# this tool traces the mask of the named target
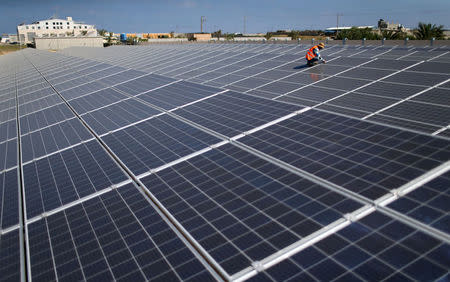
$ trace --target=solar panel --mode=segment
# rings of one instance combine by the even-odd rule
[[[0,235],[0,271],[2,274],[0,280],[5,281],[19,281],[21,277],[20,268],[21,270],[20,252],[19,241],[20,243],[19,234],[20,231],[17,228],[16,230]]]
[[[0,136],[0,280],[36,279],[41,280],[227,280],[399,280],[445,280],[449,275],[448,245],[449,241],[448,200],[450,148],[447,94],[448,78],[447,47],[328,46],[322,53],[328,62],[311,68],[304,67],[305,44],[166,44],[141,47],[73,48],[56,53],[27,49],[0,57]]]

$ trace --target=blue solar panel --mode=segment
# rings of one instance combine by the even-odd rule
[[[425,224],[429,225],[449,234],[450,232],[450,207],[448,204],[450,200],[449,192],[450,188],[450,174],[447,173],[414,190],[410,193],[391,203],[388,207],[407,215]]]
[[[0,143],[4,142],[10,139],[17,137],[17,133],[16,120],[11,120],[6,122],[0,123]]]
[[[177,107],[214,94],[221,92],[223,90],[207,86],[202,86],[198,85],[188,82],[180,82],[143,94],[137,96],[137,98],[167,110],[173,109]]]
[[[95,132],[100,135],[120,128],[161,113],[161,112],[133,99],[126,99],[114,104],[87,113],[81,116],[91,128],[92,127]]]
[[[20,247],[19,232],[21,232],[17,229],[4,234],[0,234],[0,281],[20,281],[21,277],[20,273]]]
[[[450,246],[446,243],[435,239],[423,233],[379,213],[374,213],[330,236],[269,269],[259,276],[254,277],[254,281],[262,281],[258,278],[271,278],[275,280],[313,280],[328,281],[332,280],[343,281],[379,281],[383,280],[400,281],[445,281],[449,276],[450,262],[448,253]]]
[[[22,151],[22,161],[25,162],[44,156],[65,148],[93,138],[93,137],[77,118],[73,118],[40,130],[21,136],[21,140],[23,148]]]
[[[450,142],[399,130],[322,112],[311,110],[240,139],[241,142],[303,170],[341,186],[348,190],[374,200],[390,192],[391,189],[397,188],[447,160],[450,155]]]
[[[147,172],[152,169],[190,154],[205,148],[221,141],[221,140],[185,123],[166,115],[164,115],[137,124],[131,127],[103,136],[102,138],[109,147],[127,166],[131,171],[137,175],[141,173]]]
[[[237,135],[243,132],[259,126],[284,116],[301,109],[300,107],[254,97],[234,92],[227,92],[174,111],[174,113],[180,116],[216,132],[229,137]]]
[[[338,219],[344,214],[360,208],[360,204],[291,173],[231,145],[226,145],[141,179],[143,183],[228,273],[233,274],[249,266],[252,261],[260,260],[293,243]]]
[[[182,242],[136,189],[133,185],[129,185],[65,210],[28,225],[30,246],[31,276],[32,280],[44,280],[48,281],[57,279],[98,281],[103,280],[113,280],[208,281],[214,280],[205,268],[194,255]]]
[[[125,175],[106,153],[96,140],[85,143],[31,163],[24,165],[23,169],[25,194],[27,205],[27,217],[31,218],[44,212],[49,211],[89,195],[95,192],[109,187],[114,184],[117,184],[127,179]]]
[[[60,104],[59,105],[53,106],[40,111],[35,112],[31,114],[20,117],[20,122],[21,134],[25,134],[42,128],[67,119],[74,117],[74,115],[66,104]]]
[[[88,95],[83,96],[79,98],[74,99],[69,102],[76,112],[80,115],[93,110],[100,108],[127,98],[128,97],[124,95],[111,88],[106,88],[93,93]]]
[[[450,158],[450,144],[448,139],[382,126],[386,124],[447,136],[446,91],[448,48],[360,46],[328,46],[322,53],[328,62],[311,68],[304,67],[304,55],[310,44],[154,44],[146,47],[72,48],[56,53],[27,49],[0,57],[0,273],[0,280],[19,280],[26,262],[31,270],[25,278],[37,280],[162,280],[232,280],[247,277],[257,281],[368,280],[449,280],[448,245],[440,240],[448,235],[448,172],[442,175]],[[19,102],[20,135],[16,136],[16,94]],[[19,225],[19,210],[24,212],[25,228]],[[24,234],[24,242],[18,242],[20,231]],[[26,243],[23,255],[18,243]],[[18,196],[23,187],[25,200]],[[416,95],[428,87],[433,89]],[[430,182],[416,186],[425,179]]]
[[[13,169],[8,171],[7,171],[0,174],[0,225],[1,229],[5,229],[12,226],[19,224],[19,189],[18,180],[17,169]]]
[[[4,142],[0,144],[0,152],[2,152],[2,155],[0,155],[0,171],[6,170],[11,168],[17,165],[17,138]]]
[[[136,95],[167,84],[175,81],[175,79],[169,78],[154,74],[149,74],[151,75],[144,76],[124,83],[114,86],[115,88],[125,92],[131,95]]]

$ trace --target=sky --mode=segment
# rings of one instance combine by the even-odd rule
[[[286,29],[323,29],[336,26],[337,14],[339,14],[339,26],[377,25],[377,21],[381,18],[389,22],[400,23],[407,27],[416,27],[419,21],[441,25],[450,30],[450,0],[379,0],[375,1],[363,0],[325,0],[319,1],[287,0],[163,0],[7,0],[0,0],[0,33],[15,33],[17,24],[26,23],[47,19],[55,15],[63,19],[70,15],[76,21],[94,24],[97,28],[119,33],[184,32],[200,32],[200,17],[205,16],[204,31],[211,32],[220,29],[224,32],[240,32],[253,33],[264,32]]]

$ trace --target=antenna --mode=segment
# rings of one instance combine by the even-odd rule
[[[201,33],[203,33],[203,24],[206,20],[205,16],[201,16]]]

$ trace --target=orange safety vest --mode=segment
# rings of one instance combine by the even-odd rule
[[[314,54],[314,49],[319,47],[317,46],[319,45],[317,45],[312,47],[307,51],[306,56],[306,58],[308,61],[316,57],[316,54]]]

